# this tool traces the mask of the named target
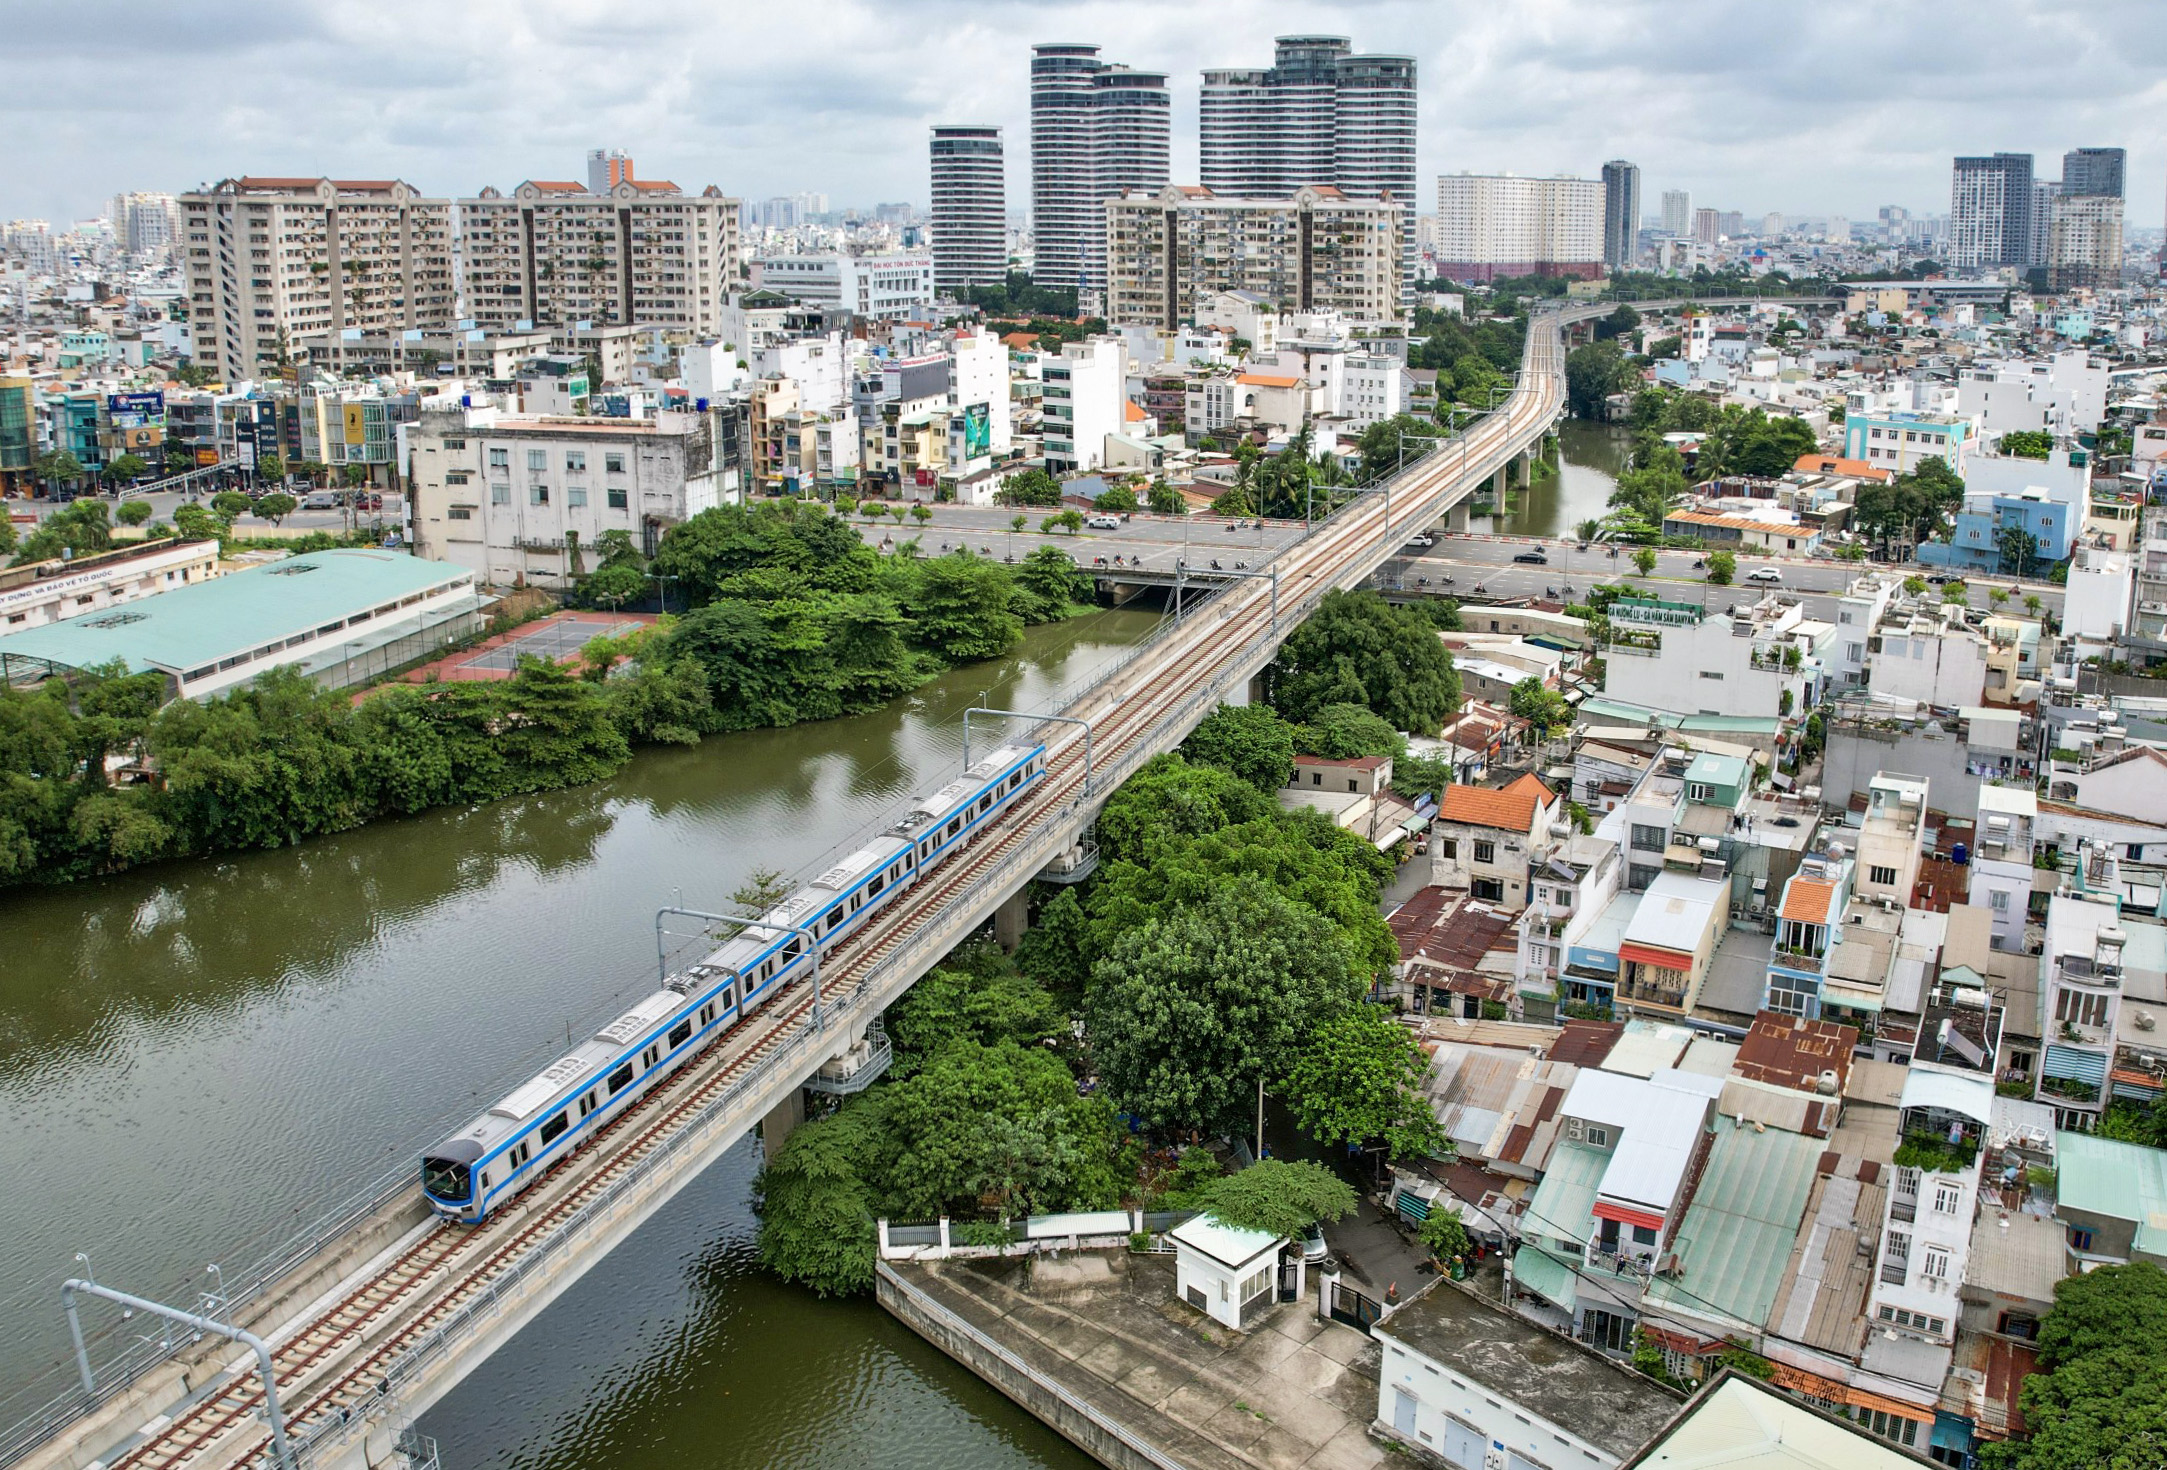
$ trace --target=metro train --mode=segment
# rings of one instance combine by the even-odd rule
[[[447,1219],[477,1224],[600,1131],[708,1045],[759,1009],[810,968],[807,938],[826,952],[972,839],[1046,771],[1045,746],[1003,746],[967,768],[963,776],[921,800],[868,846],[853,853],[638,1003],[422,1157],[421,1183],[430,1208]]]

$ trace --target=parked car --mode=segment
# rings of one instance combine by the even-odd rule
[[[1419,533],[1406,544],[1411,549],[1426,549],[1436,546],[1435,537],[1427,533]]]
[[[1547,554],[1540,548],[1535,548],[1515,555],[1513,559],[1516,563],[1539,565],[1547,565]]]
[[[1328,1248],[1320,1225],[1313,1223],[1303,1229],[1300,1236],[1302,1259],[1312,1266],[1325,1259],[1328,1253]]]
[[[1783,577],[1778,569],[1764,566],[1753,570],[1746,574],[1745,581],[1764,585],[1781,586]]]
[[[1086,523],[1089,528],[1101,530],[1119,530],[1121,521],[1115,516],[1110,514],[1097,514],[1088,518]]]
[[[338,507],[339,501],[336,493],[328,490],[317,490],[309,493],[301,500],[301,508],[309,510],[334,509]]]

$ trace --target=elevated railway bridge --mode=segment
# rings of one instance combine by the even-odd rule
[[[857,1048],[886,1007],[1042,872],[1073,866],[1102,800],[1145,760],[1178,744],[1216,705],[1242,690],[1328,590],[1356,588],[1413,534],[1435,524],[1553,430],[1564,405],[1564,329],[1608,306],[1541,313],[1532,318],[1516,390],[1506,403],[1238,577],[1199,578],[1206,594],[1027,732],[1048,746],[1048,770],[993,827],[821,961],[817,996],[803,983],[762,1009],[481,1226],[446,1225],[424,1209],[416,1181],[394,1182],[294,1253],[273,1276],[214,1302],[181,1351],[148,1360],[82,1366],[82,1382],[0,1443],[0,1462],[53,1470],[221,1470],[241,1466],[363,1467],[416,1458],[408,1431],[416,1418],[755,1125],[772,1116],[777,1135],[802,1113],[804,1089],[838,1057]],[[118,1308],[88,1299],[111,1289],[85,1281],[72,1294],[84,1314]]]

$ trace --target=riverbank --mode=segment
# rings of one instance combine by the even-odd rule
[[[1173,1257],[1114,1251],[952,1262],[883,1262],[876,1282],[879,1303],[905,1324],[1105,1465],[1121,1470],[1371,1470],[1392,1458],[1368,1433],[1378,1402],[1379,1348],[1365,1333],[1319,1317],[1314,1298],[1281,1303],[1245,1332],[1228,1331],[1176,1299]]]

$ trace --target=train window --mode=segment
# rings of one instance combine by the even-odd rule
[[[865,897],[870,898],[878,895],[885,886],[886,878],[882,875],[875,875],[869,882],[865,891]]]
[[[946,836],[951,837],[956,835],[962,824],[962,819],[959,817],[949,823],[946,829]]]
[[[669,1046],[673,1049],[683,1044],[690,1038],[693,1028],[693,1022],[688,1018],[678,1023],[668,1034],[667,1038]]]
[[[609,1075],[607,1080],[610,1094],[614,1095],[630,1084],[635,1076],[635,1065],[628,1062]]]
[[[647,1066],[652,1067],[659,1056],[659,1047],[649,1047],[642,1054],[643,1063]]]
[[[987,795],[981,799],[978,805],[978,810],[982,814],[990,809],[993,799],[991,795]]]
[[[803,942],[798,936],[794,935],[783,949],[783,954],[788,958],[794,959],[800,954]]]
[[[593,1111],[596,1105],[594,1095],[590,1093],[581,1096],[578,1102],[578,1108],[579,1116],[583,1119]]]
[[[726,986],[717,996],[716,1005],[724,1009],[730,1008],[734,1000],[734,986]]]
[[[859,908],[863,895],[854,893],[850,896],[849,905],[849,910],[854,913]]]
[[[569,1126],[569,1119],[566,1112],[561,1111],[541,1125],[539,1132],[541,1144],[546,1147],[565,1132]]]

